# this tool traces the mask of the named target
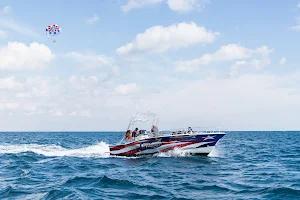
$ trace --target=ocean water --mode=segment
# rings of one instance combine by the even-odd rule
[[[11,133],[0,133],[0,199],[135,199],[269,199],[300,199],[300,132],[228,132],[220,141],[215,149],[208,157],[198,156],[188,156],[177,150],[168,154],[160,154],[154,157],[126,158],[110,157],[108,151],[108,145],[119,141],[123,133],[97,132],[51,132],[43,133],[23,132]]]

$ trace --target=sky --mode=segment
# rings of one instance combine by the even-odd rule
[[[121,0],[91,0],[87,2],[78,0],[66,1],[55,0],[42,2],[35,0],[22,1],[12,0],[1,0],[0,8],[0,131],[124,131],[127,127],[130,118],[137,110],[143,112],[149,111],[160,115],[159,129],[172,129],[184,127],[218,127],[224,130],[300,130],[300,54],[300,0],[285,1],[279,0],[266,1],[252,0]],[[63,32],[59,36],[47,38],[45,30],[49,24],[59,24]]]

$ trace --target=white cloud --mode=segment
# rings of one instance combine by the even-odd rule
[[[87,19],[87,23],[89,24],[93,24],[97,21],[99,20],[99,16],[95,14],[94,15],[93,17]]]
[[[233,61],[235,60],[248,59],[254,56],[260,56],[264,58],[262,59],[254,59],[250,61],[251,65],[257,67],[255,68],[260,68],[270,63],[269,59],[264,57],[267,57],[273,50],[268,48],[267,46],[263,46],[256,49],[249,49],[237,44],[227,44],[229,45],[224,45],[220,47],[221,48],[214,53],[210,54],[205,54],[199,58],[191,60],[189,60],[177,61],[175,64],[176,68],[176,71],[191,72],[197,70],[203,66],[208,65],[214,62]],[[238,65],[245,64],[246,64],[246,61],[241,61],[244,63],[238,63]]]
[[[245,65],[247,62],[243,60],[241,61],[236,61],[236,65]]]
[[[266,57],[261,58],[263,59],[254,59],[250,61],[250,65],[255,67],[256,69],[260,69],[270,64],[271,64],[271,62],[270,58]]]
[[[7,32],[3,30],[0,30],[0,38],[6,38],[7,36]]]
[[[77,116],[77,112],[75,111],[74,111],[70,113],[70,116]]]
[[[34,105],[27,104],[29,105],[24,105],[23,108],[23,110],[27,112],[28,115],[29,113],[32,114],[37,110],[37,107]]]
[[[29,77],[24,80],[20,81],[13,77],[0,78],[0,106],[1,112],[12,112],[11,110],[18,115],[18,113],[23,113],[24,115],[31,116],[40,115],[43,117],[57,116],[66,117],[72,115],[74,116],[91,118],[96,113],[94,107],[101,106],[107,99],[103,99],[104,95],[107,94],[108,89],[108,85],[101,85],[97,76],[71,76],[69,79],[63,80],[58,79],[58,77]],[[111,93],[115,92],[113,87],[110,88]],[[93,95],[96,90],[97,95]]]
[[[125,12],[129,12],[130,10],[140,8],[151,5],[155,5],[163,2],[165,0],[128,0],[127,4],[122,6],[121,7],[122,11]]]
[[[255,130],[283,128],[282,126],[291,128],[300,127],[297,120],[290,121],[293,117],[297,116],[300,109],[300,94],[292,92],[299,90],[299,87],[294,89],[290,86],[299,84],[299,78],[293,81],[289,87],[285,85],[286,81],[294,78],[290,75],[284,77],[268,74],[246,74],[238,77],[220,78],[209,78],[201,80],[195,80],[187,81],[179,80],[174,80],[169,83],[171,86],[166,87],[158,94],[149,95],[140,102],[140,110],[150,110],[160,114],[161,118],[164,119],[162,125],[177,128],[188,125],[193,126],[199,126],[199,123],[208,126],[218,126],[222,125],[224,129],[232,129]],[[175,118],[180,116],[178,122]]]
[[[28,98],[32,97],[32,94],[29,92],[19,92],[21,93],[16,93],[15,96],[17,98]]]
[[[23,88],[23,84],[17,81],[15,77],[6,77],[8,78],[3,78],[1,79],[0,77],[0,90],[18,90]]]
[[[0,19],[0,27],[1,27],[17,32],[21,34],[26,35],[31,37],[40,38],[41,36],[31,28],[28,25],[22,24],[13,19]]]
[[[89,110],[84,110],[79,112],[80,116],[87,117],[91,118],[92,116]]]
[[[133,42],[127,44],[117,49],[117,54],[127,54],[135,52],[161,53],[166,51],[170,49],[174,49],[185,48],[191,45],[203,43],[202,44],[210,43],[214,41],[216,37],[220,33],[208,31],[203,27],[199,26],[194,22],[188,23],[184,23],[174,24],[166,27],[160,26],[154,26],[148,29],[143,33],[138,34],[135,38]]]
[[[38,109],[39,108],[35,105],[31,103],[26,104],[22,105],[22,109],[25,115],[28,116],[38,115],[45,114],[45,111]]]
[[[37,99],[50,98],[58,97],[59,95],[63,93],[62,89],[61,88],[61,81],[56,77],[52,78],[46,77],[29,77],[24,81],[25,89],[25,90],[20,93],[16,94],[18,98],[29,98],[29,97]]]
[[[0,14],[5,15],[7,15],[11,13],[12,11],[12,10],[9,6],[5,6],[0,12]]]
[[[130,10],[137,9],[149,6],[153,6],[162,3],[167,3],[168,6],[170,10],[177,12],[184,13],[194,10],[204,8],[206,4],[207,4],[211,1],[209,0],[128,0],[126,5],[121,6],[122,11],[125,12],[129,12]]]
[[[269,54],[270,54],[275,50],[271,49],[270,50],[267,46],[263,46],[256,49],[257,50],[252,51],[253,54],[257,54],[263,56],[269,56]]]
[[[240,61],[236,61],[231,67],[230,75],[233,76],[237,76],[241,70],[245,71],[246,69],[253,68],[257,70],[259,70],[264,67],[272,63],[269,57],[263,56],[263,57],[259,59],[255,59],[257,58],[247,61],[244,60]]]
[[[52,115],[60,117],[64,115],[64,114],[61,110],[57,109],[53,109],[49,110],[49,114],[50,112]]]
[[[69,56],[73,58],[78,62],[82,63],[84,69],[95,68],[106,66],[110,66],[113,64],[114,60],[113,58],[105,56],[106,55],[101,55],[93,53],[89,53],[85,52],[86,53],[76,52],[71,52],[66,55]]]
[[[24,131],[31,128],[41,130],[59,129],[64,130],[80,130],[86,126],[85,130],[122,129],[135,109],[134,100],[131,96],[135,94],[139,104],[139,111],[152,111],[161,115],[160,129],[169,128],[176,128],[184,126],[199,126],[198,122],[207,125],[222,125],[226,128],[230,129],[277,128],[284,126],[290,128],[299,127],[297,116],[300,110],[299,73],[285,75],[259,74],[244,74],[240,76],[216,78],[178,79],[174,77],[165,78],[160,76],[160,92],[146,92],[143,96],[139,93],[147,86],[132,82],[123,84],[117,83],[110,85],[104,85],[99,82],[99,78],[95,76],[77,76],[72,80],[79,84],[85,85],[85,89],[79,90],[69,83],[69,79],[59,79],[55,77],[28,77],[24,82],[17,79],[13,80],[23,86],[16,91],[0,90],[0,107],[2,116],[13,113],[13,122],[22,119],[25,125],[19,124],[17,128]],[[2,130],[10,130],[15,128],[14,123],[6,118],[1,118],[0,123]],[[249,64],[250,60],[236,60],[236,64],[243,66]],[[33,94],[35,89],[44,91],[43,95],[37,96]],[[95,90],[99,92],[97,97],[85,92]],[[34,126],[43,121],[48,121],[39,127]],[[154,81],[151,85],[155,85],[158,81]],[[16,86],[9,86],[11,90]],[[21,113],[31,117],[24,117]],[[51,116],[60,116],[59,119]],[[129,115],[124,118],[124,113]],[[21,94],[18,98],[16,94]],[[276,120],[272,117],[276,116]]]
[[[300,3],[298,3],[297,6],[297,8],[300,8]]]
[[[42,44],[36,43],[37,42],[31,43],[28,47],[26,44],[17,42],[9,42],[7,46],[0,48],[0,70],[31,70],[42,69],[46,67],[55,57],[52,53],[50,49],[46,46]]]
[[[0,101],[0,110],[5,110],[3,109],[12,110],[16,110],[19,106],[19,104],[17,103],[9,103],[11,102],[1,103]]]
[[[119,86],[115,87],[115,91],[117,94],[126,95],[137,92],[141,89],[140,88],[139,85],[138,87],[136,83],[130,83],[128,84],[117,85]]]
[[[300,31],[300,25],[295,25],[297,26],[293,26],[292,25],[291,30],[297,31]]]
[[[213,59],[217,60],[218,61],[226,61],[231,60],[242,59],[250,57],[252,52],[251,53],[251,49],[246,48],[242,46],[235,44],[229,44],[227,45],[221,46],[219,50],[212,55]]]
[[[286,63],[286,59],[287,58],[283,57],[281,58],[279,63],[282,65],[284,65]]]
[[[72,88],[76,89],[77,90],[88,90],[90,88],[95,87],[98,83],[99,80],[98,79],[96,76],[89,76],[87,77],[83,76],[79,77],[75,75],[73,75],[69,77],[69,80],[68,80]]]
[[[170,9],[177,12],[188,12],[197,9],[204,8],[206,4],[210,2],[209,0],[167,0],[167,3]]]
[[[291,30],[296,31],[300,31],[300,17],[298,16],[294,19],[296,19],[296,25],[289,28]]]
[[[233,77],[234,76],[238,76],[239,74],[239,69],[242,65],[243,66],[247,64],[247,62],[243,60],[244,61],[236,61],[236,62],[235,64],[231,66],[231,70],[229,74],[229,75]]]
[[[69,114],[71,116],[75,116],[86,117],[90,118],[93,117],[90,111],[91,110],[82,110],[78,111],[74,111]]]
[[[112,70],[114,74],[118,74],[120,72],[120,68],[118,66],[114,66],[112,69]]]

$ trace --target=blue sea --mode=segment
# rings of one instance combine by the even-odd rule
[[[132,158],[110,157],[108,145],[118,142],[124,133],[114,132],[12,132],[7,133],[1,132],[0,137],[0,199],[135,199],[243,199],[300,199],[300,132],[228,132],[220,141],[213,152],[208,156],[188,156],[179,151],[175,151],[167,154],[160,154],[152,157]]]

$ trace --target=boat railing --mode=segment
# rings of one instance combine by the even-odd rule
[[[192,128],[192,132],[195,133],[203,132],[204,133],[214,133],[219,132],[220,134],[221,130],[221,127],[190,127]],[[177,133],[189,133],[188,128],[178,128],[174,129],[170,129],[159,131],[160,134],[164,134]]]
[[[189,133],[188,128],[180,128],[164,130],[158,131],[160,132],[156,135],[155,135],[149,131],[146,131],[136,137],[134,137],[129,141],[135,141],[148,138],[151,137],[157,137],[165,135],[176,135],[192,133],[196,134],[199,133],[216,133],[216,132],[220,133],[221,131],[221,127],[192,127],[192,132],[190,132]],[[122,140],[118,143],[121,144],[128,142],[128,140],[123,136]]]
[[[141,131],[141,128],[147,130],[146,134],[141,134],[147,137],[154,137],[163,135],[167,134],[171,135],[176,134],[180,134],[189,133],[188,128],[189,127],[182,128],[170,129],[164,130],[159,130],[158,134],[154,136],[150,131],[152,124],[153,125],[155,125],[160,129],[158,123],[159,125],[159,115],[156,114],[148,111],[149,112],[137,112],[131,116],[128,126],[126,131],[129,130],[133,131],[135,127],[138,127]],[[200,133],[198,132],[205,133],[211,133],[220,132],[220,127],[191,127],[193,133]],[[128,141],[127,140],[124,135],[120,142],[120,143],[124,143],[124,141]],[[134,140],[140,138],[138,137],[132,139],[134,142]]]

